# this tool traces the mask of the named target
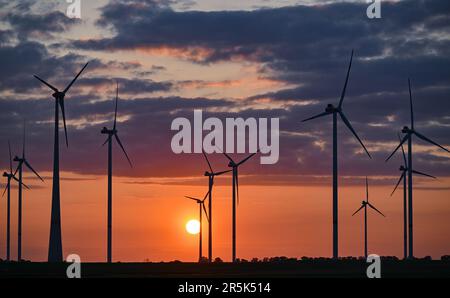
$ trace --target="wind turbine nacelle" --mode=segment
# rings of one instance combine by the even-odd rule
[[[402,133],[407,133],[411,130],[406,126],[404,126],[402,130]]]
[[[101,131],[102,134],[107,134],[108,132],[107,128],[105,127],[103,127],[103,129]]]
[[[65,95],[65,93],[61,92],[57,91],[59,92],[55,92],[51,95],[56,99],[64,99]]]
[[[210,176],[210,173],[207,171],[205,171],[204,176]]]
[[[325,110],[327,112],[332,112],[336,109],[335,108],[332,104],[328,104]]]
[[[399,170],[402,171],[406,171],[407,170],[404,166],[400,166]]]
[[[19,162],[21,161],[18,156],[16,156],[12,159],[14,160],[12,161]]]
[[[4,172],[3,175],[3,177],[8,177],[8,173]]]

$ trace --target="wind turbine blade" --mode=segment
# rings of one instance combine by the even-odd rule
[[[404,180],[405,172],[403,171],[394,189],[391,194],[391,196],[393,195],[400,184],[402,180],[403,178]]]
[[[208,223],[210,220],[209,219],[208,212],[207,211],[204,203],[202,203],[202,207],[205,213],[205,215],[207,219]]]
[[[207,199],[210,192],[210,190],[208,190],[208,191],[205,195],[202,201],[203,202]]]
[[[12,180],[13,179],[17,182],[19,183],[24,187],[27,189],[30,189],[27,185],[22,182],[23,183],[20,183],[19,179],[18,179],[14,176],[12,176]]]
[[[85,65],[75,77],[71,82],[65,89],[63,92],[64,94],[68,92],[68,91],[71,87],[81,74],[87,66],[89,63],[89,62],[85,64]]]
[[[360,210],[364,208],[364,206],[363,204],[360,208],[355,211],[352,215],[353,216],[359,212]]]
[[[64,129],[65,133],[66,146],[68,147],[68,139],[67,132],[66,119],[65,114],[64,99],[62,98],[63,99],[59,99],[59,103],[61,108],[63,120]]]
[[[369,157],[370,158],[372,158],[370,154],[365,146],[359,137],[356,132],[353,128],[351,124],[344,114],[343,112],[339,111],[339,116],[340,114],[341,118],[345,124],[348,128],[353,134],[359,142]]]
[[[103,146],[109,141],[110,137],[108,137],[102,145]]]
[[[259,151],[256,152],[251,154],[247,157],[238,163],[237,166],[239,166],[244,163],[259,152]]]
[[[25,165],[39,178],[43,183],[44,181],[44,179],[36,172],[28,162],[29,161],[24,160]]]
[[[424,176],[432,178],[437,179],[436,177],[422,172],[414,170],[412,170],[413,173]]]
[[[10,142],[8,139],[9,156],[10,172],[11,175],[12,173],[12,156]]]
[[[318,114],[309,118],[302,120],[302,122],[306,122],[311,120],[325,116],[331,113],[329,112],[324,112],[319,114]]]
[[[16,175],[19,169],[22,165],[23,161],[20,161],[17,166],[16,170],[15,170],[13,174],[12,172],[10,173],[14,175],[12,176],[16,176]]]
[[[233,160],[227,153],[223,152],[222,152],[227,158],[228,159],[233,163],[235,162]]]
[[[118,101],[118,96],[119,90],[118,83],[117,81],[116,92],[115,109],[114,123],[113,128],[115,131],[117,122],[117,117]]]
[[[414,127],[414,122],[413,105],[412,99],[411,86],[410,79],[408,78],[409,95],[410,103],[410,108],[411,124],[411,128],[413,131]]]
[[[404,163],[404,167],[407,167],[407,161],[405,152],[404,148],[400,134],[398,134],[399,141],[401,146],[403,159]]]
[[[353,55],[354,51],[352,50],[351,54],[351,58],[349,64],[348,69],[344,86],[342,91],[341,96],[338,107],[339,109],[343,106],[342,105],[345,95],[347,86],[349,78],[349,76],[352,64]]]
[[[40,81],[40,82],[44,84],[51,89],[56,92],[58,92],[58,89],[45,81],[45,80],[42,79],[36,75],[33,76]]]
[[[396,152],[403,144],[409,137],[409,136],[410,135],[406,134],[403,139],[402,139],[400,143],[395,149],[388,157],[385,161],[387,162]]]
[[[211,172],[212,174],[213,172],[213,170],[208,158],[205,152],[204,151],[203,149],[202,152],[205,158],[209,168]]]
[[[386,216],[372,205],[373,204],[368,203],[369,207],[370,207],[374,210],[380,214],[384,217]]]
[[[3,198],[7,190],[10,183],[9,179],[8,182],[6,185],[4,190],[2,194],[2,196]]]
[[[133,166],[129,157],[122,143],[119,138],[117,133],[115,134],[114,135],[118,143],[126,157],[131,167],[133,167]]]
[[[430,139],[421,134],[416,131],[412,132],[418,137],[423,140],[436,146],[439,147],[449,153],[450,153],[450,151],[444,147]]]
[[[366,197],[367,203],[369,201],[369,197],[368,184],[368,179],[366,175]]]
[[[232,162],[234,165],[234,160],[226,153],[216,146],[216,149],[221,153],[225,155],[228,160],[229,158],[230,162]]]
[[[185,198],[196,201],[197,202],[201,202],[201,200],[193,197],[187,196],[185,196]]]
[[[219,176],[226,173],[231,172],[231,170],[226,170],[228,171],[223,171],[215,173],[212,174],[215,176]]]

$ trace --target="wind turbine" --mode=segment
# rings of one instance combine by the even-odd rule
[[[191,200],[193,200],[199,204],[199,219],[200,223],[199,240],[199,262],[201,262],[202,258],[202,215],[203,209],[206,217],[209,223],[210,219],[210,217],[208,217],[208,214],[205,206],[205,202],[208,197],[209,193],[209,191],[204,197],[203,199],[200,199],[188,196],[185,196],[185,198],[187,198]]]
[[[408,170],[407,161],[404,149],[403,144],[401,145],[403,160],[403,164],[399,168],[401,175],[394,189],[391,194],[391,196],[393,195],[403,179],[403,227],[404,241],[403,245],[404,251],[404,259],[408,258],[407,257],[407,180],[406,175]],[[436,177],[422,172],[416,171],[413,168],[412,173],[436,179]],[[401,138],[399,134],[399,140],[401,143]]]
[[[9,166],[10,164],[9,173],[4,171],[3,176],[7,178],[7,183],[4,191],[3,192],[2,197],[4,196],[7,191],[7,232],[6,253],[7,255],[6,260],[9,261],[11,260],[10,255],[10,218],[11,220],[10,211],[10,197],[11,191],[10,193],[11,187],[11,180],[14,180],[20,183],[19,181],[13,172],[12,167],[12,156],[10,143],[8,140],[9,156]],[[28,186],[27,186],[22,183],[25,188],[29,189]]]
[[[450,151],[445,148],[422,134],[416,131],[414,127],[414,121],[413,108],[411,87],[411,83],[409,77],[408,80],[409,96],[410,106],[411,128],[404,126],[401,132],[405,135],[398,146],[394,150],[388,157],[386,160],[386,163],[404,143],[408,140],[408,165],[407,169],[408,177],[408,215],[409,223],[408,221],[409,243],[409,258],[414,258],[413,249],[413,185],[412,176],[413,172],[412,157],[412,136],[414,135],[420,139],[444,150],[450,154]]]
[[[369,157],[370,159],[371,156],[349,121],[343,112],[342,106],[344,99],[351,69],[353,56],[353,51],[352,49],[350,61],[344,85],[338,106],[336,107],[332,104],[328,104],[324,112],[322,113],[306,119],[301,122],[304,122],[325,116],[329,115],[333,115],[333,258],[336,259],[338,258],[338,162],[337,155],[338,157],[337,148],[337,115],[339,115],[344,123],[352,133],[361,145]]]
[[[230,172],[231,170],[224,171],[218,172],[214,172],[214,171],[211,165],[205,152],[203,150],[203,154],[209,167],[210,171],[205,171],[204,175],[208,177],[209,193],[209,202],[208,206],[209,216],[208,225],[209,223],[208,232],[208,256],[209,262],[212,262],[212,208],[212,195],[214,182],[214,178],[223,174]]]
[[[386,216],[382,213],[375,207],[369,202],[368,184],[368,180],[366,176],[366,200],[362,202],[361,207],[351,215],[353,216],[359,212],[360,210],[364,208],[364,251],[365,257],[367,260],[368,252],[367,238],[368,234],[367,215],[367,207],[371,208],[380,214],[384,217]]]
[[[61,109],[63,120],[65,135],[66,145],[68,148],[68,141],[65,115],[64,100],[66,94],[87,66],[88,62],[85,65],[70,83],[62,92],[36,75],[34,77],[55,92],[51,95],[55,98],[54,121],[54,146],[53,169],[52,196],[51,221],[49,245],[48,260],[50,262],[62,262],[63,260],[61,226],[60,196],[59,155],[59,108]]]
[[[239,162],[236,163],[226,152],[222,152],[226,157],[229,161],[228,167],[232,168],[232,261],[235,262],[236,260],[236,203],[239,204],[239,187],[238,172],[238,168],[252,157],[258,153],[258,151],[251,154]]]
[[[115,109],[113,129],[110,130],[105,127],[102,129],[101,134],[108,134],[107,140],[102,144],[104,145],[108,142],[108,203],[107,212],[108,216],[107,227],[107,262],[110,263],[112,262],[112,137],[114,137],[121,148],[127,160],[132,168],[132,164],[128,155],[118,135],[117,126],[117,118],[118,96],[119,88],[117,82],[116,89]]]
[[[23,169],[23,165],[30,170],[43,182],[44,182],[43,178],[35,171],[28,161],[25,156],[25,123],[24,121],[23,134],[22,157],[15,156],[13,161],[18,162],[17,170],[16,168],[15,175],[18,171],[19,180],[18,193],[18,245],[17,250],[18,248],[18,254],[17,256],[19,263],[22,259],[22,191]]]

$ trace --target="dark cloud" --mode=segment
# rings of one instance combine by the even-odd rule
[[[172,89],[172,83],[168,82],[155,82],[149,79],[145,80],[136,78],[131,79],[123,78],[92,77],[90,78],[81,78],[78,83],[81,86],[94,88],[115,86],[115,83],[118,82],[120,87],[120,93],[123,94],[123,93],[136,95],[144,93],[163,92],[168,91]]]
[[[10,45],[0,46],[0,54],[2,58],[2,67],[0,70],[0,91],[5,91],[10,90],[22,95],[43,87],[32,75],[36,74],[54,85],[62,87],[72,80],[75,75],[81,68],[84,63],[89,62],[88,71],[108,71],[117,70],[123,72],[143,72],[141,64],[134,62],[126,62],[108,61],[104,62],[98,59],[91,59],[88,57],[73,53],[69,53],[62,56],[56,56],[51,53],[45,45],[37,42],[25,41],[14,45]],[[169,91],[174,85],[170,82],[156,82],[149,79],[110,78],[105,76],[99,77],[93,77],[88,78],[82,77],[77,84],[84,86],[93,88],[103,86],[112,85],[116,79],[119,81],[122,87],[123,92],[131,94],[148,93],[162,91]]]
[[[331,144],[331,120],[326,118],[315,123],[301,124],[297,117],[300,109],[263,111],[250,109],[244,110],[238,114],[231,112],[217,112],[218,108],[222,109],[234,106],[234,102],[201,98],[192,99],[186,98],[168,97],[166,98],[141,98],[121,100],[119,104],[119,119],[123,118],[118,125],[119,134],[135,164],[131,171],[118,147],[115,145],[115,175],[137,177],[181,177],[201,175],[205,169],[206,165],[201,154],[173,154],[170,147],[170,141],[175,132],[170,130],[171,121],[177,117],[193,118],[193,109],[202,109],[205,117],[218,117],[224,121],[228,117],[280,117],[282,134],[280,141],[280,160],[275,166],[261,166],[257,160],[246,165],[242,172],[243,175],[251,174],[260,176],[268,184],[290,185],[301,184],[328,184],[331,164],[331,153],[328,149]],[[112,100],[101,101],[93,96],[68,96],[66,103],[67,118],[69,122],[69,149],[61,146],[61,166],[63,170],[83,174],[103,174],[105,169],[105,149],[101,147],[104,137],[100,133],[102,127],[111,125],[114,105]],[[52,126],[53,102],[43,98],[38,100],[18,101],[11,99],[0,100],[0,109],[8,113],[2,113],[0,120],[4,124],[0,131],[4,143],[0,148],[0,154],[7,154],[6,140],[12,140],[14,151],[20,148],[20,136],[22,116],[29,121],[27,144],[30,158],[39,170],[51,171]],[[385,163],[384,159],[394,147],[373,152],[373,161],[363,154],[357,152],[360,148],[346,128],[340,123],[339,130],[340,171],[343,176],[358,177],[369,175],[394,176],[386,179],[382,183],[393,183],[400,163],[400,156],[395,157],[390,163]],[[415,157],[415,165],[418,169],[439,176],[449,176],[449,161],[448,157],[436,157],[427,152],[416,152]],[[375,131],[364,131],[364,123],[354,121],[350,115],[355,128],[365,141],[370,140]],[[215,154],[210,157],[214,167],[219,169],[226,168],[226,160],[219,154]],[[253,184],[262,183],[253,177],[245,180]],[[323,151],[314,141],[323,141]],[[306,135],[298,135],[294,133],[306,133]],[[306,178],[308,175],[319,176]]]
[[[412,77],[417,129],[447,147],[450,143],[448,129],[450,122],[450,70],[449,42],[443,37],[448,31],[449,4],[445,1],[407,1],[383,3],[383,19],[370,21],[365,14],[366,4],[342,3],[313,6],[300,6],[250,11],[176,12],[170,9],[171,1],[112,1],[103,8],[99,26],[113,29],[113,38],[71,42],[73,52],[57,57],[41,43],[27,41],[0,47],[0,89],[22,93],[41,86],[31,75],[37,73],[63,87],[87,60],[92,60],[89,68],[68,96],[66,103],[70,148],[62,148],[61,169],[84,174],[105,174],[106,156],[100,129],[111,124],[113,102],[98,91],[100,86],[113,86],[115,78],[99,75],[94,71],[114,68],[131,72],[136,76],[119,78],[124,100],[119,101],[119,133],[136,166],[132,171],[115,146],[115,175],[138,177],[183,177],[202,174],[206,166],[201,155],[174,155],[169,147],[173,133],[170,129],[171,121],[178,116],[192,118],[193,108],[204,109],[204,118],[213,116],[222,119],[229,117],[279,117],[282,133],[280,141],[280,162],[274,166],[261,166],[256,160],[245,167],[242,174],[258,174],[261,179],[245,178],[247,183],[284,184],[328,184],[331,167],[331,121],[329,117],[302,124],[302,119],[323,111],[327,103],[337,103],[340,94],[351,49],[357,51],[343,108],[353,126],[372,152],[373,160],[367,158],[347,128],[339,121],[339,153],[340,173],[344,176],[357,178],[343,178],[346,183],[359,183],[365,175],[390,176],[375,183],[395,183],[400,156],[388,163],[383,161],[394,147],[399,129],[409,123],[407,77]],[[197,63],[213,63],[221,61],[249,61],[260,65],[261,75],[295,85],[291,89],[252,96],[246,100],[170,97],[145,97],[140,94],[177,89],[177,82],[158,82],[148,79],[135,79],[141,74],[149,75],[164,68],[153,68],[148,72],[138,64],[93,60],[79,54],[75,50],[143,50],[169,48],[181,57]],[[8,95],[0,100],[2,142],[0,152],[5,157],[7,139],[12,139],[15,150],[19,147],[22,117],[29,122],[30,157],[40,170],[51,170],[51,160],[53,102],[39,93],[39,99],[16,100]],[[449,176],[449,158],[433,155],[426,151],[414,152],[415,164],[418,169],[440,176]],[[258,109],[258,101],[266,98],[282,108]],[[213,164],[220,168],[227,166],[222,155],[216,154],[211,157]],[[57,31],[64,27],[56,26],[48,30]],[[54,47],[62,51],[64,42]]]
[[[13,31],[9,30],[0,30],[0,45],[8,43],[12,39],[13,35]]]
[[[51,55],[43,44],[36,42],[27,41],[21,42],[16,45],[6,46],[0,46],[0,54],[2,66],[0,70],[0,90],[12,90],[19,93],[23,93],[39,86],[33,78],[33,74],[38,74],[44,77],[53,77],[64,78],[70,74],[71,76],[78,71],[79,65],[82,61],[84,57],[76,54],[70,53],[59,57]]]
[[[272,9],[264,9],[247,12],[241,11],[203,12],[194,11],[186,12],[175,12],[150,0],[143,4],[139,1],[113,1],[103,8],[99,25],[112,25],[117,35],[110,39],[106,39],[75,42],[76,46],[91,49],[128,49],[165,46],[181,48],[188,47],[205,47],[212,51],[204,57],[204,61],[214,61],[238,56],[252,57],[260,61],[268,60],[275,62],[273,58],[284,60],[303,60],[298,57],[304,56],[303,68],[317,66],[318,64],[336,66],[339,60],[330,65],[328,59],[335,59],[347,52],[340,45],[345,44],[361,49],[360,54],[365,57],[381,54],[386,45],[385,37],[390,37],[394,41],[407,41],[407,36],[400,36],[413,33],[416,27],[425,26],[425,30],[433,30],[444,33],[448,25],[448,13],[450,9],[445,1],[441,0],[431,1],[405,1],[383,4],[383,19],[374,21],[367,19],[365,14],[366,4],[350,3],[340,3],[317,6],[300,6]]]
[[[17,34],[19,39],[36,38],[50,38],[55,33],[59,33],[67,31],[70,27],[79,22],[78,20],[69,18],[61,12],[56,11],[44,15],[22,14],[9,14],[6,19]]]
[[[71,42],[75,48],[94,50],[122,50],[171,48],[176,50],[173,54],[193,62],[208,63],[233,60],[242,61],[253,61],[261,65],[261,73],[269,78],[294,84],[299,87],[259,96],[280,101],[299,101],[312,99],[328,101],[340,94],[351,49],[355,48],[355,59],[351,76],[349,97],[387,95],[391,97],[402,97],[406,78],[411,77],[417,90],[429,90],[433,88],[445,88],[450,81],[450,44],[447,37],[450,20],[450,5],[445,0],[405,1],[383,3],[383,18],[378,20],[371,20],[366,17],[366,3],[339,3],[316,6],[298,6],[250,11],[176,12],[152,0],[141,6],[135,1],[114,1],[103,8],[99,24],[112,26],[116,34],[111,38]]]

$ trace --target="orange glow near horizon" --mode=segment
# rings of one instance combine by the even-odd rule
[[[240,201],[237,211],[237,257],[246,259],[276,256],[300,257],[305,256],[331,256],[331,188],[320,186],[248,186],[241,184],[240,189]],[[187,233],[183,228],[188,220],[198,217],[198,208],[183,196],[204,194],[206,186],[142,184],[126,184],[127,178],[114,178],[113,211],[113,261],[196,261],[198,257],[198,238]],[[97,180],[61,180],[61,191],[63,242],[64,255],[78,254],[83,261],[106,261],[106,179],[99,176]],[[430,190],[416,189],[414,204],[415,251],[417,256],[431,255],[434,259],[450,253],[450,227],[444,224],[450,211],[449,190]],[[391,186],[370,186],[370,201],[388,217],[384,218],[374,213],[369,213],[369,252],[384,255],[402,256],[402,205],[401,192],[390,198]],[[47,180],[43,187],[24,192],[23,223],[23,255],[26,260],[45,261],[47,256],[50,216],[51,180]],[[339,214],[339,243],[341,256],[359,256],[363,254],[363,223],[361,215],[351,216],[364,197],[364,186],[348,186],[342,185],[340,189]],[[213,209],[213,255],[227,261],[231,260],[231,186],[216,186],[214,190]],[[17,256],[17,192],[14,188],[12,192],[12,258]],[[1,216],[0,243],[5,243],[5,216]],[[207,223],[203,223],[204,251],[207,251]],[[2,199],[0,203],[2,214],[6,214],[6,200]],[[62,177],[84,178],[75,174],[62,173]],[[5,255],[5,247],[1,244],[0,257]]]

